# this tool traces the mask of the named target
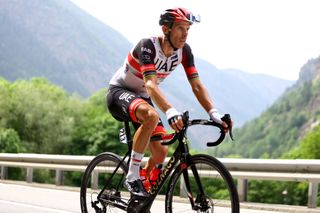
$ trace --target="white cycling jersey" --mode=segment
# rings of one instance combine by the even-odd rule
[[[148,97],[148,95],[144,85],[144,81],[143,79],[151,75],[156,75],[159,83],[163,81],[179,64],[183,65],[185,72],[189,80],[197,79],[199,76],[194,64],[194,58],[190,46],[186,43],[184,47],[173,52],[173,53],[170,57],[166,57],[163,52],[161,48],[160,42],[158,37],[152,37],[147,39],[143,39],[131,50],[126,59],[122,67],[119,69],[117,71],[110,81],[110,85],[118,86],[123,87],[131,91],[136,93],[142,97]]]

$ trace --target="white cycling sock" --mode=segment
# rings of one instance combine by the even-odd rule
[[[138,153],[132,150],[130,163],[129,166],[129,170],[127,175],[127,179],[130,183],[131,182],[135,180],[140,179],[140,175],[139,172],[141,163],[144,156],[144,153]]]

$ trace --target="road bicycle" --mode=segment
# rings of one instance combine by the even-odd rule
[[[81,183],[80,200],[82,213],[94,212],[99,213],[114,212],[149,213],[153,202],[157,197],[164,198],[165,208],[161,212],[173,213],[174,212],[216,212],[222,212],[239,213],[239,200],[237,190],[233,179],[231,175],[224,165],[217,159],[211,156],[204,154],[190,154],[188,146],[187,131],[188,127],[195,125],[208,125],[220,128],[220,137],[214,142],[208,142],[206,146],[218,146],[224,139],[226,134],[223,126],[211,120],[197,119],[193,120],[189,120],[189,113],[184,111],[183,116],[184,128],[179,132],[173,133],[163,136],[152,137],[151,141],[160,140],[163,145],[170,145],[177,142],[175,150],[173,154],[164,167],[156,183],[149,191],[150,197],[142,199],[138,197],[131,196],[123,185],[128,170],[128,166],[132,145],[132,138],[130,134],[130,127],[128,122],[124,122],[125,127],[120,130],[120,141],[126,141],[128,145],[128,151],[122,158],[114,153],[107,152],[97,155],[89,164],[86,169]],[[231,121],[230,115],[226,114],[222,119],[230,125]],[[232,130],[230,127],[229,134],[232,139]]]

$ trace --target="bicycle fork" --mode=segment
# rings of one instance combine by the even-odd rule
[[[203,188],[203,186],[200,180],[198,171],[195,165],[190,165],[190,168],[192,172],[196,184],[196,188],[198,193],[195,199],[192,193],[190,181],[190,177],[188,171],[188,167],[185,163],[181,163],[182,167],[183,171],[182,170],[184,181],[184,182],[186,189],[187,195],[189,199],[192,209],[196,211],[201,210],[206,210],[209,208]]]

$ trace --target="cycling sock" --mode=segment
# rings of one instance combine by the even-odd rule
[[[130,163],[129,166],[129,170],[127,175],[127,179],[130,183],[131,182],[135,180],[140,179],[140,177],[139,172],[141,163],[144,156],[144,153],[138,153],[132,150]]]

